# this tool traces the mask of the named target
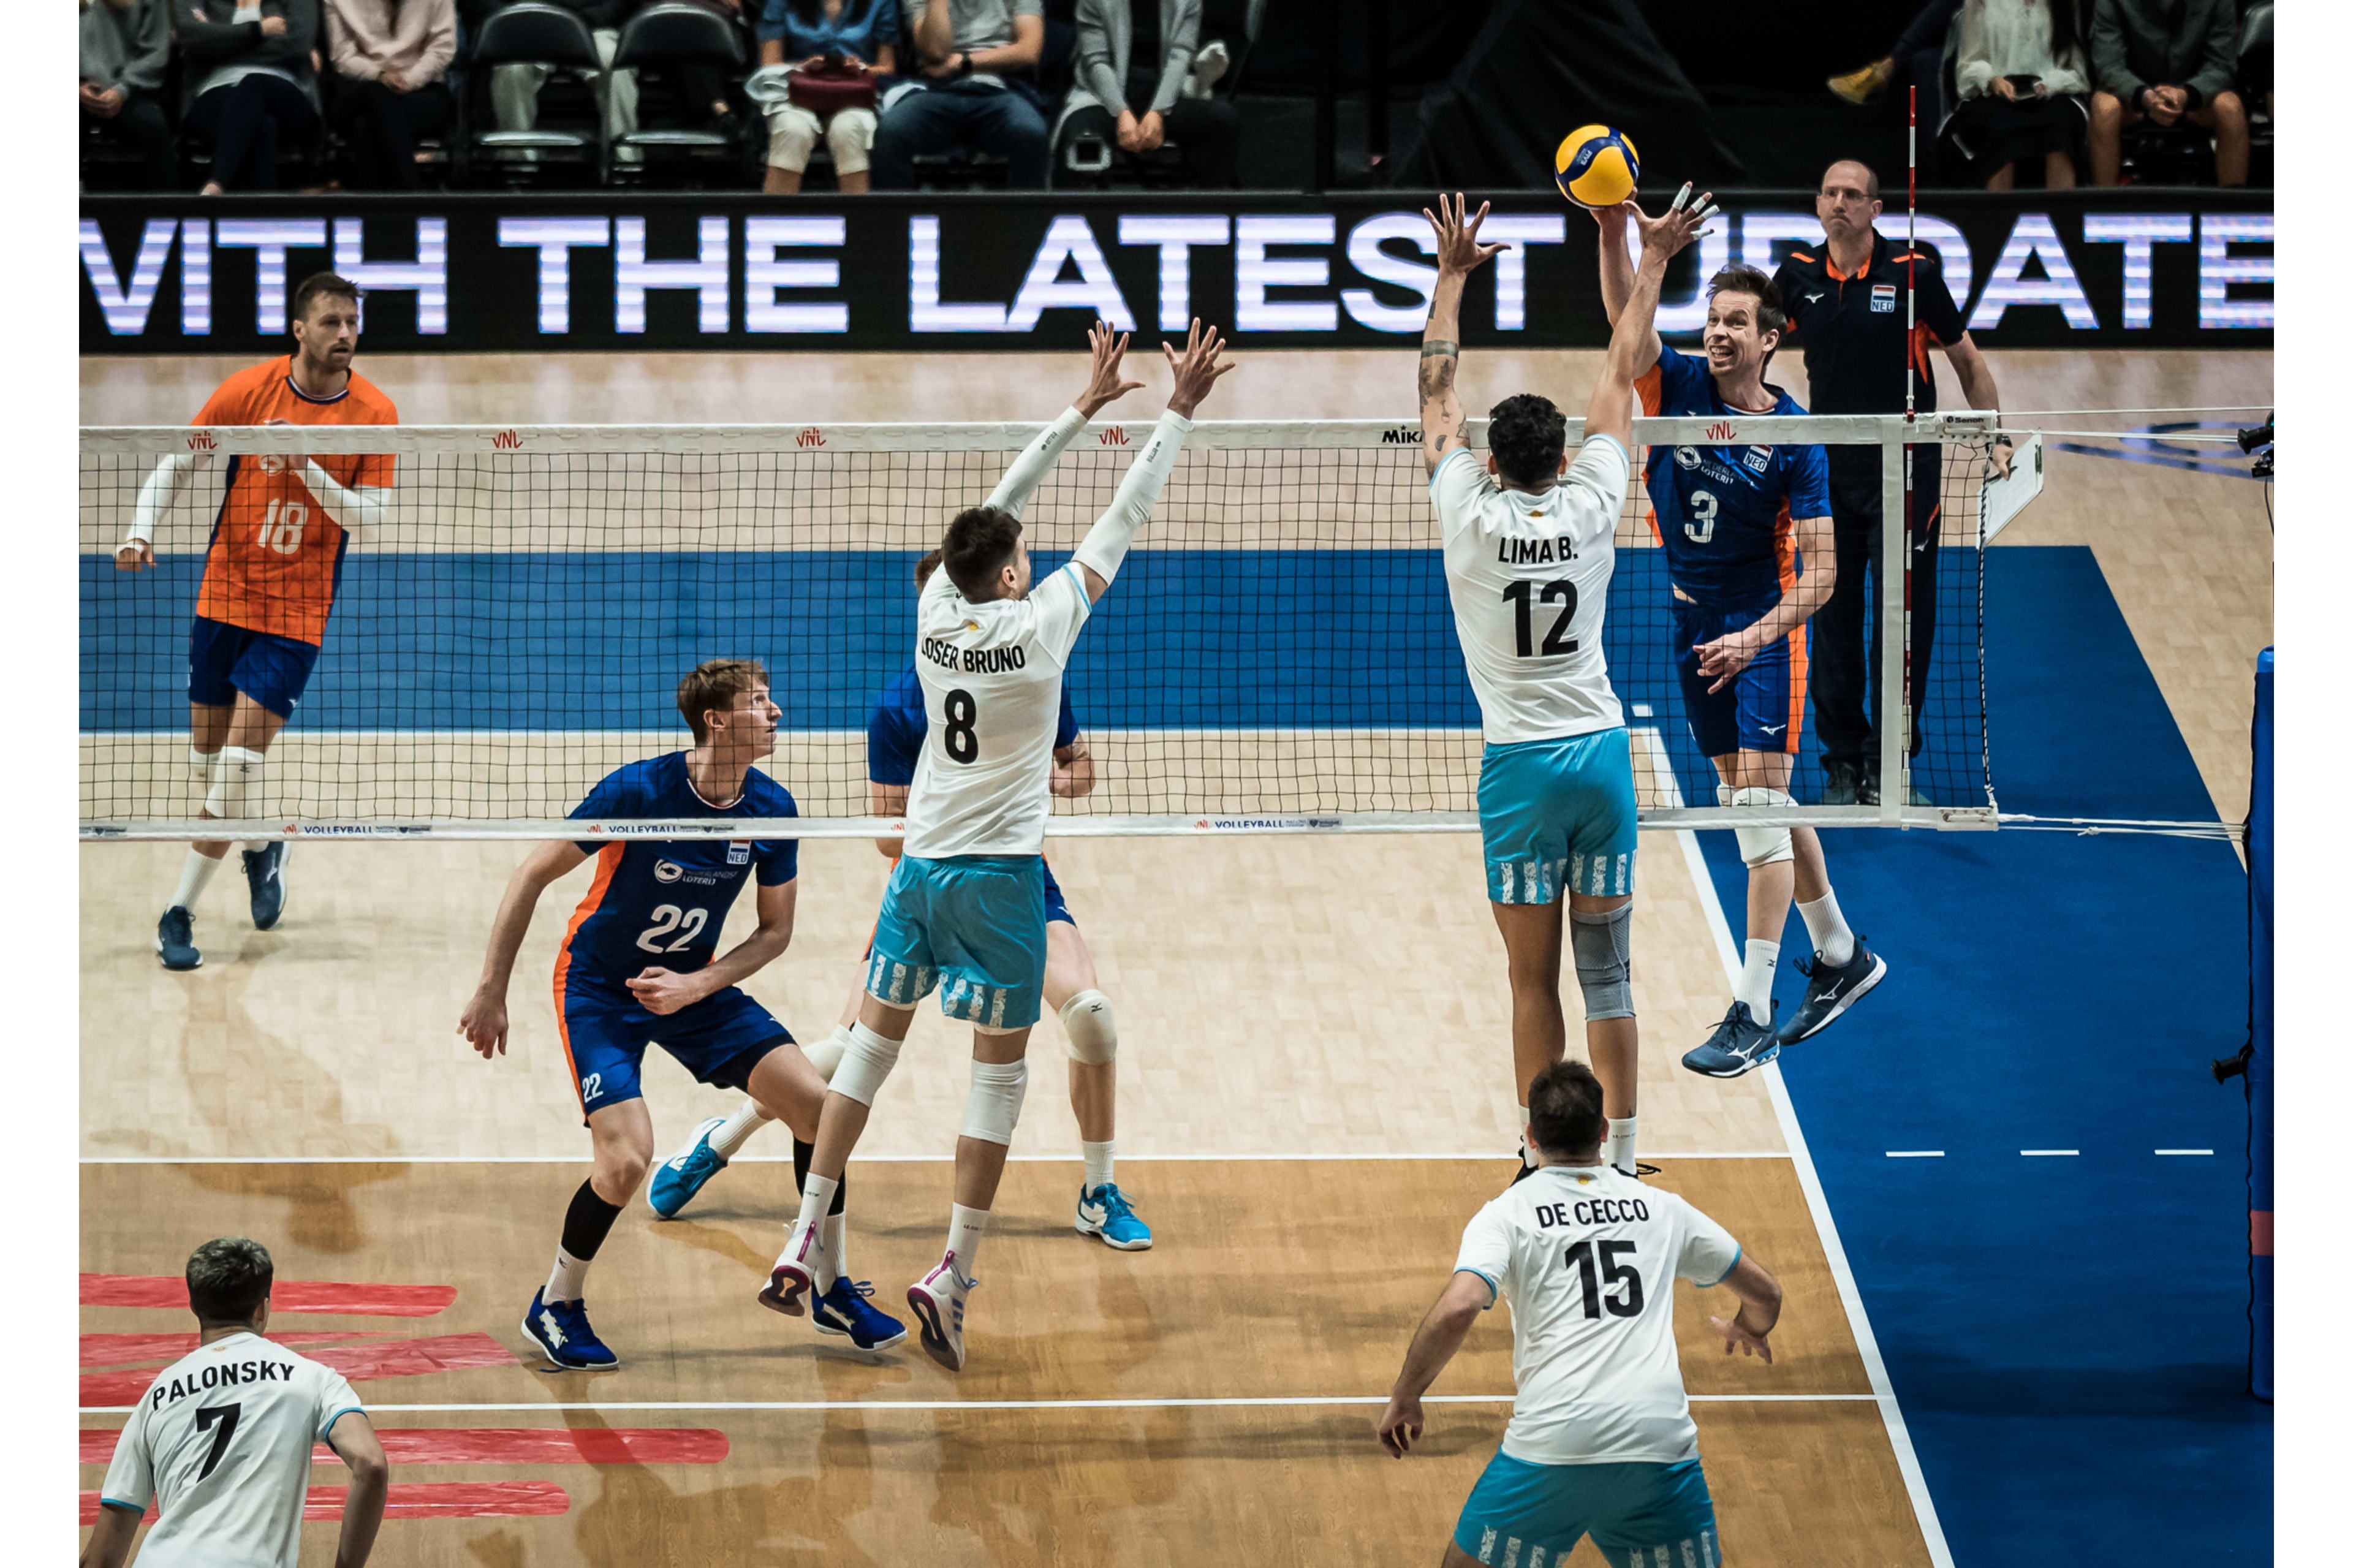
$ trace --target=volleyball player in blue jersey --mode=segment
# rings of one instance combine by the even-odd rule
[[[1828,599],[1837,576],[1825,455],[1818,445],[1651,446],[1644,477],[1671,582],[1673,654],[1692,735],[1719,773],[1718,803],[1744,806],[1794,806],[1788,788],[1805,713],[1806,621]],[[1715,1077],[1737,1077],[1776,1058],[1782,1045],[1817,1034],[1880,982],[1888,966],[1847,927],[1830,883],[1819,837],[1810,826],[1739,827],[1736,832],[1749,877],[1746,949],[1735,998],[1711,1037],[1683,1058],[1686,1068]],[[1637,386],[1646,415],[1720,418],[1804,415],[1805,409],[1763,376],[1787,322],[1775,284],[1756,268],[1734,265],[1711,279],[1703,356],[1685,355],[1650,334]],[[1777,1020],[1771,989],[1781,934],[1793,897],[1813,942],[1805,995],[1788,1020]],[[1622,209],[1597,212],[1603,299],[1613,321],[1633,290]]]
[[[481,980],[457,1028],[487,1060],[506,1050],[508,983],[540,893],[594,855],[597,872],[560,946],[553,981],[558,1028],[594,1149],[594,1170],[572,1197],[550,1279],[530,1305],[522,1327],[552,1363],[566,1369],[603,1369],[618,1360],[591,1327],[582,1297],[586,1273],[624,1206],[653,1160],[652,1125],[641,1095],[639,1069],[647,1046],[658,1043],[700,1081],[745,1091],[807,1140],[816,1131],[826,1084],[781,1024],[737,984],[782,953],[793,936],[798,848],[797,839],[609,839],[591,825],[586,839],[537,845],[512,875],[495,919]],[[779,710],[770,700],[766,671],[750,660],[710,660],[681,680],[677,704],[694,735],[694,748],[631,763],[607,775],[570,816],[580,820],[769,819],[798,816],[790,792],[750,764],[773,751]],[[904,1340],[904,1327],[866,1302],[871,1289],[842,1277],[815,1301],[814,1326],[875,1351]],[[723,956],[716,949],[728,911],[746,884],[756,883],[757,929]]]

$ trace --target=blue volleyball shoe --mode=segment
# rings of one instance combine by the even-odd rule
[[[712,1117],[699,1124],[688,1144],[657,1166],[649,1185],[648,1201],[655,1215],[663,1221],[675,1217],[729,1162],[710,1147],[710,1137],[727,1121],[723,1117]]]
[[[242,854],[242,865],[248,885],[250,914],[255,930],[266,931],[274,928],[282,915],[286,899],[284,870],[289,845],[283,840],[274,840],[260,851],[247,851]]]
[[[1146,1250],[1154,1245],[1150,1227],[1135,1215],[1132,1203],[1114,1182],[1090,1189],[1082,1186],[1076,1210],[1075,1227],[1080,1234],[1097,1236],[1105,1245],[1122,1251]]]
[[[165,910],[159,921],[155,950],[165,970],[178,972],[191,971],[202,966],[203,955],[194,943],[192,914],[186,908],[176,905]]]
[[[521,1325],[524,1333],[533,1340],[553,1365],[565,1370],[605,1370],[617,1365],[617,1356],[597,1338],[587,1318],[583,1300],[544,1302],[543,1290],[537,1292]]]
[[[1841,966],[1830,966],[1817,952],[1809,960],[1799,960],[1795,966],[1808,980],[1805,994],[1788,1019],[1780,1024],[1776,1033],[1778,1042],[1785,1045],[1805,1039],[1820,1032],[1879,984],[1887,972],[1888,965],[1858,938],[1849,962]]]
[[[1770,1026],[1757,1022],[1746,1003],[1736,1000],[1710,1037],[1682,1058],[1682,1066],[1699,1074],[1721,1079],[1736,1078],[1774,1060],[1781,1047]]]
[[[872,1352],[892,1348],[907,1339],[905,1325],[869,1303],[875,1291],[871,1282],[838,1278],[830,1290],[810,1301],[811,1322],[818,1332],[849,1338],[858,1351]]]

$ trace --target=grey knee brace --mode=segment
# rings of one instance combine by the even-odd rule
[[[1630,995],[1630,972],[1631,903],[1604,913],[1570,910],[1572,954],[1588,1022],[1635,1016]]]

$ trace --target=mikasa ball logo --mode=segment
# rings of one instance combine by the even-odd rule
[[[657,861],[654,869],[654,874],[658,882],[670,883],[679,880],[684,874],[681,867],[666,859]]]

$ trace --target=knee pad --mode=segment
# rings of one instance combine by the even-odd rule
[[[219,752],[208,752],[200,751],[192,746],[188,754],[192,775],[199,784],[209,784],[214,776],[220,755]]]
[[[1002,1064],[973,1062],[966,1110],[960,1135],[1009,1146],[1026,1094],[1028,1070],[1026,1060]]]
[[[838,1026],[827,1037],[818,1041],[802,1045],[802,1053],[824,1081],[830,1084],[844,1058],[851,1039],[850,1026]]]
[[[1631,904],[1604,913],[1570,910],[1572,953],[1588,1023],[1635,1016],[1631,1003],[1630,969]]]
[[[222,749],[206,800],[206,807],[216,818],[240,819],[259,815],[267,804],[262,785],[265,757],[261,752],[234,746]]]
[[[828,1082],[830,1089],[870,1108],[898,1058],[902,1042],[888,1040],[860,1024],[851,1026],[848,1042]]]
[[[1115,1059],[1117,1041],[1110,998],[1096,989],[1074,994],[1058,1013],[1066,1035],[1066,1050],[1072,1060],[1089,1065],[1108,1064]]]
[[[1767,865],[1792,860],[1794,853],[1790,830],[1786,826],[1736,828],[1736,837],[1745,864],[1753,870]],[[1730,792],[1728,804],[1737,806],[1794,806],[1794,797],[1784,791],[1760,786],[1747,786]]]

